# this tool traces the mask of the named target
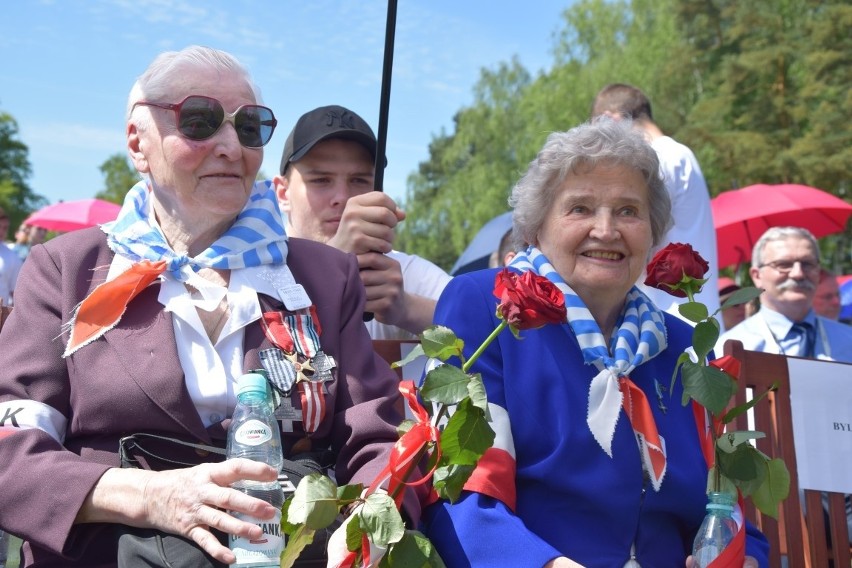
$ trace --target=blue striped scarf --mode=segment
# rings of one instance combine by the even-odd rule
[[[527,250],[516,255],[509,266],[522,272],[532,271],[547,278],[564,293],[568,323],[577,337],[585,363],[593,365],[599,370],[590,387],[587,422],[595,438],[607,454],[611,456],[611,444],[621,407],[622,397],[618,383],[619,377],[627,377],[632,370],[661,353],[667,346],[665,321],[662,312],[635,285],[627,292],[623,312],[611,339],[612,352],[608,349],[602,332],[583,301],[564,280],[541,251],[531,245]]]
[[[145,260],[156,261],[163,260],[167,262],[166,271],[179,281],[185,282],[201,268],[222,269],[229,270],[263,265],[285,263],[287,255],[287,239],[275,194],[268,181],[256,182],[244,208],[239,214],[232,226],[209,247],[194,257],[175,253],[149,217],[150,207],[148,181],[142,180],[130,189],[116,220],[103,225],[102,229],[106,234],[109,247],[116,253],[134,262]]]

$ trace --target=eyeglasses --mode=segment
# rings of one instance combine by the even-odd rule
[[[805,260],[797,260],[795,261],[785,260],[766,262],[758,267],[761,268],[768,266],[782,274],[787,274],[792,271],[796,264],[799,264],[803,273],[813,273],[820,270],[820,264],[816,262]]]
[[[133,107],[144,105],[174,111],[178,130],[182,135],[191,140],[201,141],[212,137],[226,121],[234,126],[239,141],[244,147],[255,148],[261,147],[269,142],[276,126],[277,122],[271,109],[260,105],[243,105],[231,114],[226,114],[222,105],[217,99],[199,95],[190,95],[178,104],[159,103],[143,101],[136,102]]]

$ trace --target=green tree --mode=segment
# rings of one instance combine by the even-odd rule
[[[10,230],[14,231],[20,223],[24,219],[33,211],[46,204],[47,200],[43,197],[34,193],[32,189],[28,186],[27,181],[31,174],[31,167],[28,157],[28,147],[19,138],[19,131],[17,122],[10,114],[0,111],[0,204],[10,217]],[[3,234],[2,239],[7,237]]]
[[[664,132],[693,148],[700,162],[712,194],[755,183],[795,182],[814,186],[849,200],[852,131],[845,126],[852,107],[852,36],[852,6],[840,0],[769,0],[757,4],[727,0],[579,0],[564,10],[553,50],[554,66],[534,79],[514,60],[499,64],[494,71],[483,70],[474,88],[475,103],[456,112],[453,133],[442,132],[431,140],[429,157],[408,180],[405,207],[410,215],[400,229],[400,248],[428,257],[447,269],[485,221],[507,209],[506,196],[551,131],[567,129],[588,119],[591,100],[603,85],[614,82],[632,83],[642,88],[653,101],[655,119]],[[834,271],[852,272],[852,232],[822,240],[823,253]]]
[[[125,195],[130,188],[142,179],[138,172],[131,166],[125,154],[121,153],[116,153],[108,158],[99,168],[105,178],[104,183],[105,189],[97,193],[95,197],[118,204],[122,204],[124,200]]]

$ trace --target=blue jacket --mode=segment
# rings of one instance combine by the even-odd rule
[[[682,405],[679,379],[670,393],[672,375],[677,357],[691,344],[691,327],[676,318],[666,315],[669,346],[663,353],[631,372],[631,379],[645,392],[667,450],[667,472],[658,493],[644,480],[639,451],[630,423],[622,410],[613,439],[611,458],[597,444],[586,423],[589,385],[598,370],[584,363],[574,333],[566,323],[522,332],[520,341],[505,330],[477,361],[472,370],[482,374],[493,416],[510,423],[510,434],[499,436],[495,446],[503,456],[493,474],[500,499],[477,492],[465,492],[457,503],[438,502],[424,513],[424,530],[450,568],[466,566],[499,567],[538,567],[561,555],[590,567],[620,567],[630,558],[631,544],[636,541],[636,558],[643,568],[660,567],[682,568],[705,512],[707,468],[701,449],[692,406]],[[465,342],[465,353],[468,357],[499,323],[493,291],[495,269],[458,276],[447,286],[438,304],[434,322],[451,327]],[[748,552],[766,566],[767,546],[764,537],[749,527]],[[517,494],[514,509],[510,508],[513,492]],[[507,476],[506,462],[515,467]]]

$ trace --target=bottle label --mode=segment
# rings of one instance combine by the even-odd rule
[[[280,510],[273,518],[262,521],[250,516],[234,512],[230,513],[238,519],[258,525],[264,531],[260,539],[251,539],[230,535],[230,548],[236,557],[236,566],[278,566],[280,562],[280,557],[283,551],[285,543],[285,535],[280,528],[281,516]]]
[[[263,422],[255,419],[252,419],[247,421],[238,428],[234,434],[234,438],[237,443],[252,446],[257,446],[266,442],[272,439],[273,434],[269,426]]]

